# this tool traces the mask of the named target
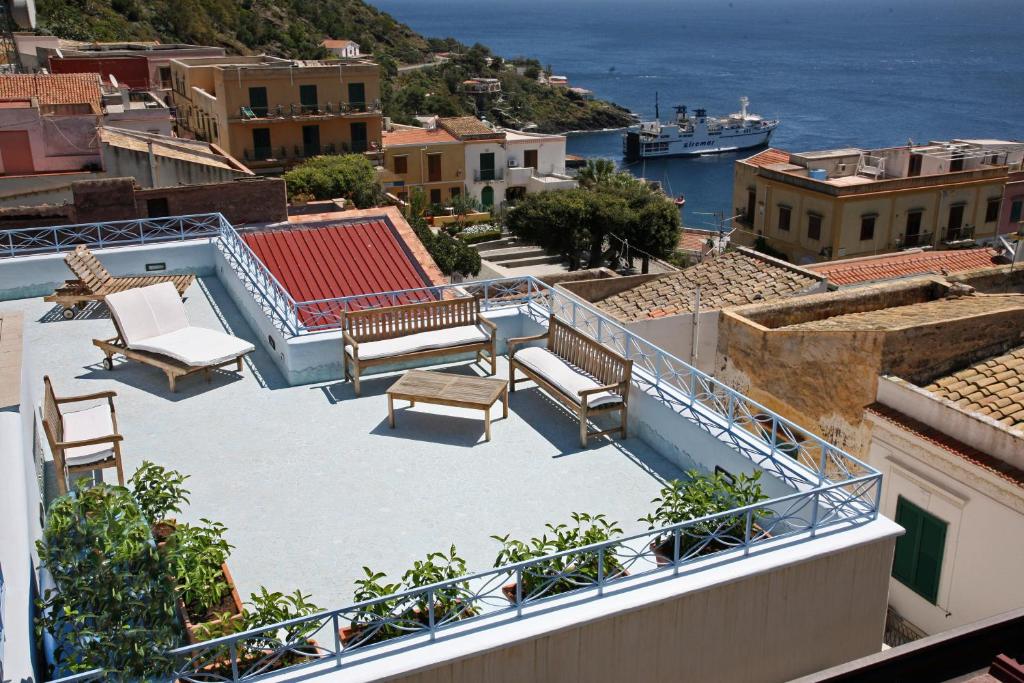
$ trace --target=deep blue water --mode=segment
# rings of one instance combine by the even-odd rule
[[[465,43],[482,42],[503,56],[534,56],[571,80],[648,118],[653,116],[655,91],[660,93],[662,119],[670,115],[672,103],[706,107],[712,115],[737,111],[739,95],[749,96],[752,111],[783,120],[771,144],[793,151],[843,146],[877,146],[955,137],[991,137],[1024,139],[1024,50],[1020,50],[1024,20],[1024,0],[467,0],[370,0],[374,4],[427,36],[453,36]],[[729,211],[734,153],[693,159],[661,160],[631,167],[632,172],[663,181],[672,193],[687,195],[686,224],[699,225],[708,219],[697,212]],[[620,133],[571,135],[568,152],[621,160]]]

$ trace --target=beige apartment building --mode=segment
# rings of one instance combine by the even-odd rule
[[[366,59],[327,62],[287,60],[268,56],[236,57],[179,59],[171,61],[173,94],[179,132],[214,143],[255,170],[269,171],[282,170],[307,158],[321,154],[360,152],[379,153],[382,127],[379,67]]]
[[[417,127],[396,125],[383,133],[383,168],[379,177],[384,190],[393,194],[404,201],[408,198],[411,188],[423,188],[430,205],[441,205],[464,193],[465,159],[462,142],[446,130],[439,127],[427,129]]]
[[[738,229],[732,239],[740,245],[766,247],[798,264],[870,255],[914,247],[943,249],[993,241],[998,236],[1004,189],[1011,171],[1020,168],[1024,153],[1024,143],[998,140],[957,140],[881,149],[850,148],[794,153],[771,148],[735,164],[733,200]]]

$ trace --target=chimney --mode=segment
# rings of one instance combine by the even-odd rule
[[[123,86],[120,88],[121,100],[124,112],[130,111],[130,91],[128,87]]]

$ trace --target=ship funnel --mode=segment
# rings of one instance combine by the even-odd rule
[[[741,118],[745,120],[747,116],[749,101],[748,97],[743,96],[740,98],[741,112]]]

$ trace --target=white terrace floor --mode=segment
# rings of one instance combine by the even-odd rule
[[[303,590],[324,608],[350,603],[354,581],[365,565],[397,579],[414,561],[454,543],[473,571],[490,567],[500,546],[489,535],[510,533],[524,539],[542,533],[546,522],[568,521],[571,511],[604,512],[627,531],[645,528],[636,518],[648,513],[663,480],[683,474],[638,438],[617,442],[596,438],[588,450],[579,449],[577,426],[571,416],[526,382],[512,395],[510,418],[500,420],[500,405],[495,406],[492,442],[484,443],[482,413],[429,406],[398,410],[398,428],[388,428],[385,389],[397,378],[395,374],[364,379],[362,398],[355,398],[348,383],[287,387],[216,278],[203,278],[189,290],[186,305],[192,323],[228,331],[258,344],[240,379],[223,372],[207,385],[200,376],[181,379],[178,394],[170,394],[162,371],[124,361],[111,372],[101,369],[101,352],[90,343],[93,338],[113,334],[105,307],[91,308],[72,321],[61,320],[58,310],[40,299],[0,302],[0,310],[23,310],[26,324],[26,360],[41,393],[42,375],[49,374],[59,395],[78,394],[114,388],[128,475],[146,458],[191,475],[192,504],[179,520],[193,521],[206,517],[226,523],[235,548],[229,565],[244,599],[261,584],[277,591]],[[476,365],[456,364],[449,371],[483,373]],[[497,376],[507,378],[507,366],[501,361]],[[112,470],[105,470],[106,481],[116,481]]]

